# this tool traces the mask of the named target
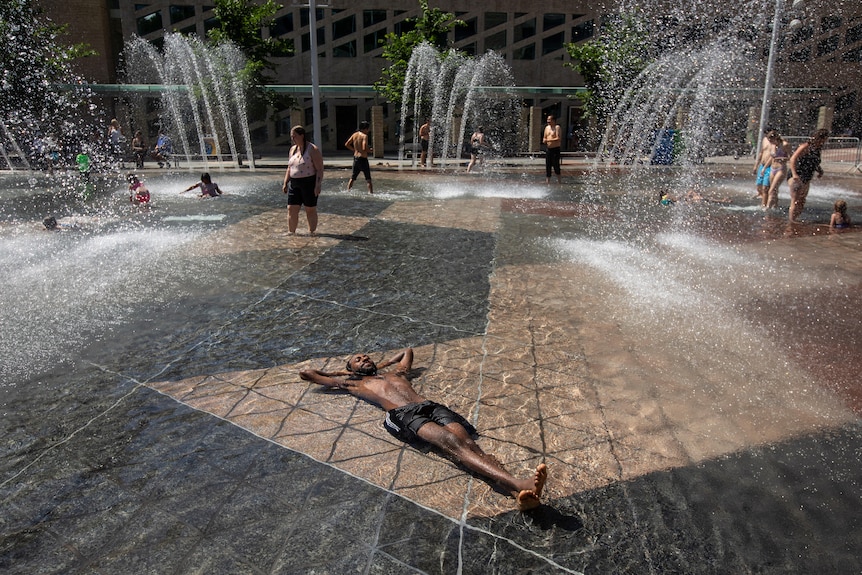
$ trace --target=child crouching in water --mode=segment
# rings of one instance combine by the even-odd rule
[[[216,197],[222,195],[222,192],[217,184],[212,181],[209,173],[203,173],[201,176],[201,181],[187,188],[184,192],[190,191],[196,188],[200,188],[201,190],[199,197]]]
[[[843,200],[837,200],[834,204],[833,213],[830,222],[830,228],[849,228],[852,224],[850,218],[847,213],[847,203]]]
[[[150,201],[150,193],[146,186],[142,183],[136,175],[131,173],[126,176],[129,183],[129,190],[130,194],[129,199],[134,205],[147,205]]]

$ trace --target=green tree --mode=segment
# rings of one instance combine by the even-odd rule
[[[80,79],[72,72],[71,64],[74,59],[94,54],[84,43],[66,47],[59,39],[65,28],[43,18],[41,12],[31,0],[3,0],[0,4],[0,82],[0,115],[5,123],[47,122],[58,117],[70,117],[70,108],[78,103],[75,95],[64,89],[63,85],[80,84]]]
[[[446,48],[448,34],[454,27],[467,25],[461,20],[456,19],[454,14],[435,8],[429,8],[427,0],[418,0],[423,13],[415,18],[409,18],[405,20],[408,26],[413,25],[412,29],[402,34],[391,33],[385,34],[383,56],[392,64],[382,72],[381,79],[374,84],[375,90],[390,102],[401,103],[403,88],[410,58],[414,48],[423,42],[427,42],[441,50]]]
[[[613,112],[626,89],[654,58],[654,49],[650,41],[645,19],[635,15],[627,14],[614,16],[603,25],[598,38],[579,44],[570,43],[565,47],[574,62],[565,64],[579,72],[584,79],[586,92],[577,95],[583,102],[585,116],[595,118],[601,126]]]
[[[250,88],[249,101],[252,117],[261,117],[267,105],[277,109],[288,106],[291,98],[281,97],[265,89],[266,84],[274,80],[272,74],[277,68],[270,58],[290,56],[293,52],[292,41],[276,37],[271,34],[275,24],[275,15],[283,6],[270,0],[265,0],[262,4],[251,0],[214,0],[214,11],[219,25],[208,32],[208,38],[216,44],[229,40],[239,47],[247,59],[243,77]],[[263,29],[268,29],[271,35],[265,39],[261,33]]]

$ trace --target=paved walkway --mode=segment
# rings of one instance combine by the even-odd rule
[[[160,270],[133,318],[97,337],[75,362],[42,372],[4,394],[5,446],[0,487],[0,568],[6,573],[858,573],[862,567],[859,400],[862,233],[831,235],[810,223],[789,235],[745,211],[708,212],[719,227],[697,226],[682,246],[665,234],[687,228],[666,211],[655,211],[637,231],[651,243],[624,243],[608,230],[622,204],[569,199],[563,188],[549,198],[524,186],[514,198],[494,194],[500,183],[518,187],[517,175],[501,182],[464,178],[474,195],[423,196],[412,173],[380,170],[376,195],[338,193],[344,182],[331,183],[318,237],[286,235],[280,195],[251,191],[278,178],[275,161],[259,174],[223,175],[221,185],[235,194],[190,204],[167,196],[141,225],[152,225],[160,214],[203,218],[194,238]],[[380,359],[408,345],[416,348],[416,386],[423,394],[450,405],[476,423],[484,447],[518,475],[545,461],[551,469],[543,508],[517,513],[511,499],[434,453],[401,444],[382,431],[380,409],[343,394],[324,391],[297,378],[302,368],[340,369],[347,354],[364,349]],[[428,170],[421,182],[440,187],[453,179]],[[169,186],[173,177],[147,173],[152,189]],[[171,273],[193,282],[173,296]]]

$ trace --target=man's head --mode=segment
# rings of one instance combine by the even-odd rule
[[[377,373],[377,367],[367,354],[355,354],[348,359],[346,367],[347,371],[357,375],[363,376],[374,375]]]
[[[359,130],[365,132],[369,131],[370,125],[368,121],[361,121],[359,125]]]

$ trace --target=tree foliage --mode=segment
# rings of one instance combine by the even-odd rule
[[[418,0],[422,12],[420,16],[406,19],[405,23],[413,28],[403,34],[390,33],[385,35],[383,57],[391,63],[390,67],[384,70],[380,80],[374,84],[375,90],[390,102],[395,103],[401,102],[404,83],[410,59],[414,48],[423,42],[428,42],[442,52],[446,47],[448,34],[454,27],[467,25],[461,20],[456,19],[453,13],[445,12],[437,8],[429,8],[428,0]]]
[[[577,95],[583,102],[585,116],[595,118],[599,123],[603,123],[611,115],[626,89],[654,58],[654,53],[645,21],[636,15],[627,14],[615,16],[602,26],[599,37],[581,44],[568,44],[566,48],[574,62],[565,64],[579,72],[584,79],[587,92]]]
[[[272,32],[275,22],[275,15],[283,6],[270,0],[258,3],[253,0],[214,0],[214,12],[218,20],[218,26],[208,32],[209,39],[216,44],[227,41],[234,42],[247,58],[244,76],[251,90],[250,97],[252,108],[269,105],[277,109],[286,105],[289,98],[280,98],[273,93],[265,90],[265,85],[273,81],[272,73],[276,70],[276,65],[270,58],[290,56],[293,52],[293,45],[291,41],[270,35],[264,39],[262,29]]]
[[[61,117],[68,112],[68,106],[75,104],[69,98],[69,93],[61,88],[65,84],[76,84],[81,82],[72,71],[71,62],[77,58],[93,54],[84,44],[67,46],[58,40],[65,28],[46,20],[31,0],[3,0],[0,4],[0,82],[0,112],[5,122],[12,122],[13,118],[38,124],[57,116]]]

